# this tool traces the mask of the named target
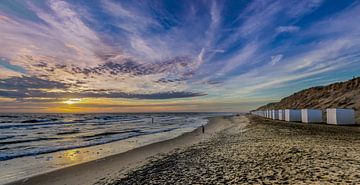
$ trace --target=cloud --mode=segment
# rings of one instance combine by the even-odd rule
[[[359,51],[360,43],[357,34],[359,26],[351,21],[351,18],[358,14],[359,5],[353,5],[329,19],[319,20],[312,22],[311,26],[304,27],[297,37],[291,37],[285,40],[281,40],[280,44],[274,45],[272,44],[280,41],[277,40],[277,33],[274,33],[274,37],[269,36],[260,42],[255,42],[258,46],[256,52],[252,54],[250,61],[245,63],[241,62],[248,57],[241,57],[242,52],[238,52],[240,57],[236,61],[240,64],[237,68],[246,68],[245,72],[238,75],[234,76],[223,83],[222,90],[211,90],[207,92],[210,94],[222,94],[225,99],[230,99],[244,97],[248,97],[256,94],[259,97],[277,96],[279,91],[294,92],[290,89],[286,89],[292,84],[299,80],[315,78],[340,71],[345,71],[349,68],[356,67],[356,62],[358,58],[357,52]],[[277,31],[296,31],[300,28],[290,27],[281,27],[277,26]],[[302,9],[305,15],[314,10],[322,3],[313,6],[308,10]],[[340,76],[332,75],[332,81],[336,80]],[[353,29],[347,29],[344,25],[347,25]],[[270,29],[265,29],[259,33],[265,32]],[[264,63],[269,59],[271,57],[271,62]],[[258,32],[251,32],[254,35]],[[273,53],[283,53],[281,55]],[[326,35],[321,34],[326,32]],[[299,19],[300,14],[297,15]],[[287,56],[285,59],[283,55]]]
[[[239,51],[227,60],[226,64],[222,69],[220,72],[220,74],[225,74],[231,71],[236,69],[237,67],[250,62],[254,57],[257,51],[258,47],[256,43],[249,43]]]
[[[0,29],[5,39],[0,45],[8,50],[0,52],[0,56],[8,57],[12,66],[20,66],[27,70],[29,76],[69,84],[72,91],[80,91],[97,88],[108,89],[127,93],[150,94],[160,93],[169,91],[176,92],[189,91],[187,83],[202,62],[194,54],[200,51],[187,52],[194,48],[179,46],[173,40],[173,35],[178,35],[179,31],[170,32],[167,40],[164,36],[143,37],[144,29],[151,27],[160,27],[159,23],[146,12],[135,9],[129,11],[119,2],[103,1],[104,8],[117,18],[112,24],[128,26],[132,28],[126,30],[125,37],[122,42],[131,47],[118,48],[104,41],[100,34],[90,27],[88,22],[85,22],[81,11],[74,11],[78,6],[64,1],[49,1],[45,5],[50,9],[45,9],[32,5],[24,4],[27,8],[35,13],[40,21],[36,22],[12,17],[4,24],[0,25]],[[16,74],[4,71],[1,75],[5,78]],[[168,52],[173,52],[172,48],[187,55],[182,55]],[[98,24],[102,24],[97,20],[88,20]],[[176,48],[189,48],[184,51]],[[185,45],[192,45],[184,40]],[[110,83],[103,83],[105,81]]]
[[[305,1],[299,1],[296,3],[290,2],[291,5],[288,8],[287,13],[290,18],[298,18],[308,14],[312,12],[318,8],[322,5],[324,1],[322,0],[307,0]]]
[[[102,7],[118,20],[118,21],[123,23],[118,25],[121,28],[129,32],[136,34],[140,33],[142,29],[143,30],[150,27],[158,27],[161,25],[148,13],[150,12],[146,11],[147,7],[141,5],[141,3],[137,3],[130,5],[126,5],[126,3],[124,2],[108,0],[102,0],[101,3]]]
[[[66,84],[54,81],[45,80],[35,77],[31,77],[23,76],[21,77],[13,77],[5,79],[1,79],[0,82],[0,89],[7,89],[14,90],[12,89],[18,90],[22,90],[31,88],[32,89],[44,88],[48,89],[53,88],[60,88],[58,89],[68,88],[68,85]]]
[[[141,99],[161,99],[184,98],[202,96],[207,95],[202,93],[186,92],[175,92],[167,91],[169,92],[149,93],[145,94],[137,93],[127,93],[119,91],[115,91],[110,89],[90,89],[85,91],[75,92],[71,91],[71,85],[69,84],[41,79],[36,77],[29,77],[24,76],[20,77],[13,77],[5,79],[0,79],[0,97],[13,98],[64,98],[68,97],[83,98],[118,98]]]
[[[278,31],[276,32],[282,33],[286,32],[291,33],[296,32],[300,30],[300,28],[296,26],[281,26],[276,29]]]
[[[79,93],[65,92],[47,92],[39,90],[30,90],[18,91],[0,90],[0,96],[8,98],[15,98],[20,99],[29,98],[34,98],[36,102],[38,99],[37,98],[51,98],[44,100],[50,102],[52,98],[58,99],[62,99],[67,97],[70,98],[76,97],[77,98],[114,98],[137,99],[145,99],[149,100],[153,99],[158,100],[165,99],[186,98],[202,96],[207,95],[202,93],[186,92],[167,92],[147,94],[130,94],[122,92],[96,92],[97,90],[92,91],[94,92],[83,92]],[[29,102],[32,99],[28,99]]]
[[[83,66],[97,64],[102,61],[95,55],[98,51],[106,47],[94,31],[93,31],[84,23],[76,12],[64,1],[49,1],[48,3],[50,10],[46,11],[32,5],[23,5],[35,12],[38,17],[39,22],[36,22],[15,17],[10,18],[6,23],[1,24],[0,29],[2,33],[2,47],[9,48],[5,51],[0,51],[0,56],[11,59],[12,63],[26,67],[29,62],[33,62],[27,57],[31,56],[33,60],[43,60],[48,62],[65,63],[72,63],[76,61],[78,65]]]
[[[278,54],[278,55],[271,56],[271,58],[270,65],[274,65],[278,63],[281,59],[282,61],[283,55],[282,54]]]
[[[1,15],[0,16],[0,21],[5,22],[9,21],[9,18],[5,16]]]
[[[0,72],[1,70],[0,77],[1,78],[6,78],[14,76],[19,76],[23,74],[7,69],[8,68],[4,68],[0,66]]]

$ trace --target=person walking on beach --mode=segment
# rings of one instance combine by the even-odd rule
[[[205,131],[205,128],[203,124],[202,126],[202,131],[203,135]]]

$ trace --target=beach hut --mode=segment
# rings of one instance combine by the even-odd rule
[[[272,119],[277,120],[279,119],[278,110],[273,110],[272,113]]]
[[[268,118],[273,119],[273,110],[270,110],[270,117]]]
[[[279,120],[285,120],[285,111],[283,110],[278,110]]]
[[[285,121],[301,121],[301,110],[291,109],[286,109],[285,112]]]
[[[332,108],[330,109],[326,109],[327,118],[327,122],[328,124],[345,125],[350,125],[355,124],[355,113],[353,109],[342,109]]]
[[[271,119],[271,110],[268,110],[268,118]]]
[[[302,109],[301,112],[301,118],[302,122],[307,123],[318,123],[322,122],[322,111],[317,109]]]

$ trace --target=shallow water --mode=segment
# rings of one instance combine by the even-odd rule
[[[0,114],[0,169],[0,184],[21,178],[88,161],[123,152],[138,147],[176,137],[185,132],[189,132],[202,125],[207,123],[207,117],[222,115],[228,115],[232,113],[152,113],[140,114],[131,113],[127,114]]]

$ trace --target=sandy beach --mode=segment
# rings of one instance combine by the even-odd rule
[[[215,117],[209,118],[209,122],[205,127],[205,132],[203,135],[201,127],[192,132],[186,133],[176,138],[152,144],[134,149],[127,152],[80,164],[51,172],[20,180],[9,184],[59,185],[68,184],[66,185],[79,184],[92,184],[105,181],[109,179],[111,180],[123,177],[128,171],[148,163],[149,161],[160,158],[170,152],[175,152],[181,149],[184,149],[199,142],[207,140],[216,134],[216,133],[232,126],[233,122],[229,117]]]
[[[358,172],[360,168],[360,126],[338,126],[319,124],[290,123],[271,120],[254,116],[234,116],[232,117],[219,117],[211,118],[205,129],[205,134],[202,134],[201,127],[194,131],[173,139],[153,144],[99,160],[82,164],[26,179],[12,184],[94,184],[102,185],[139,184],[267,184],[356,184],[360,183],[360,176]]]
[[[259,117],[249,117],[250,123],[244,130],[238,122],[246,122],[246,118],[235,119],[234,126],[224,130],[210,140],[190,147],[180,152],[171,154],[160,160],[154,161],[130,173],[124,178],[114,180],[110,183],[102,183],[105,184],[176,184],[230,184],[360,184],[360,137],[360,127],[342,127],[317,124],[289,123],[264,119]]]

